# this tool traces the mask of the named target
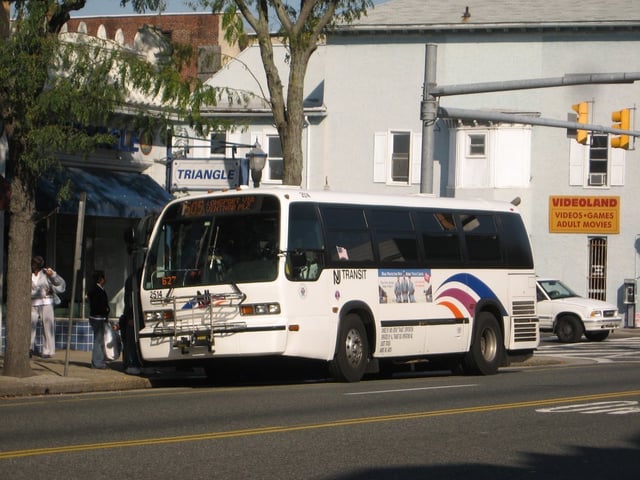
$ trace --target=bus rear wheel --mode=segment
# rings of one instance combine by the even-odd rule
[[[501,331],[498,323],[495,317],[491,314],[487,312],[481,312],[476,318],[476,324],[473,332],[473,336],[469,352],[464,357],[462,363],[463,372],[467,374],[482,375],[491,375],[495,374],[502,363],[504,355],[504,348]]]
[[[361,380],[365,372],[369,356],[369,347],[365,329],[361,319],[357,314],[348,314],[341,323],[338,338],[335,355],[333,359],[329,363],[330,372],[336,380],[348,382],[357,382]]]

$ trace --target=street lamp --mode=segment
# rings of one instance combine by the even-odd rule
[[[253,147],[246,155],[246,157],[249,161],[249,166],[251,174],[251,177],[256,188],[259,187],[260,182],[262,177],[262,171],[266,164],[267,157],[267,153],[263,151],[257,139]]]

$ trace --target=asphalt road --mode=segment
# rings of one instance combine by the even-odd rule
[[[513,367],[491,377],[450,376],[439,373],[410,375],[388,380],[371,380],[349,385],[317,380],[290,384],[264,381],[252,386],[213,387],[196,379],[185,386],[119,393],[13,399],[0,401],[0,470],[4,479],[218,478],[223,479],[497,479],[638,479],[640,444],[640,365],[632,363],[576,363],[531,368]]]

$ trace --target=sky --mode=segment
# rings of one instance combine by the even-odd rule
[[[84,16],[115,15],[127,15],[135,13],[130,3],[124,8],[120,6],[120,0],[87,0],[86,5],[83,9],[72,13],[71,17]],[[164,12],[173,13],[183,13],[192,12],[193,10],[185,4],[185,0],[165,0],[167,8]],[[154,12],[146,12],[149,13],[156,13]]]
[[[130,3],[124,8],[120,6],[120,0],[87,0],[84,8],[76,12],[72,12],[71,17],[86,16],[113,15],[127,15],[135,13]],[[165,0],[167,8],[164,12],[171,13],[188,13],[193,11],[190,7],[186,5],[186,0]],[[381,3],[382,0],[374,0],[374,4]],[[154,12],[146,12],[149,13],[156,13]]]

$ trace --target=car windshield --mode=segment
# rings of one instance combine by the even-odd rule
[[[577,297],[578,295],[574,292],[567,286],[561,282],[557,280],[539,280],[538,284],[546,293],[551,299],[567,298],[572,297]]]

